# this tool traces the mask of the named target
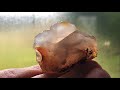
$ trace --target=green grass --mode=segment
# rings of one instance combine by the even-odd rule
[[[15,32],[17,31],[5,32],[0,32],[0,70],[8,68],[16,68],[25,67],[37,64],[36,59],[35,52],[33,48],[33,45],[34,37],[39,31],[36,30],[36,32],[33,32],[33,30],[27,30],[25,31],[19,31]]]
[[[33,49],[31,48],[11,48],[6,52],[2,52],[0,59],[0,69],[10,68],[14,68],[23,67],[30,66],[36,64],[37,64],[35,58],[36,60],[35,55],[35,53]]]

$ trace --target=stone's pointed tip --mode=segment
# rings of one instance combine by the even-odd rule
[[[66,21],[62,21],[62,22],[59,23],[63,25],[67,25],[72,24]]]
[[[75,25],[66,21],[60,21],[62,22],[58,22],[55,24],[51,25],[50,30],[58,30],[62,28],[63,29],[67,28],[66,29],[68,28],[69,30],[70,28],[74,30],[76,30],[77,29]]]

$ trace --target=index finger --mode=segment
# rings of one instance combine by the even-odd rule
[[[39,65],[36,65],[34,66],[22,68],[16,68],[1,70],[0,73],[0,78],[28,78],[32,77],[36,75],[42,74],[42,70]]]

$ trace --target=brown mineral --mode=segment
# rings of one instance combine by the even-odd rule
[[[82,32],[76,28],[75,25],[72,24],[67,22],[60,22],[51,26],[50,30],[43,31],[42,33],[38,34],[35,38],[34,44],[34,48],[36,52],[36,58],[43,71],[47,73],[56,72],[62,72],[67,70],[75,64],[81,60],[90,60],[96,57],[97,55],[97,45],[96,40],[94,36],[91,36]]]

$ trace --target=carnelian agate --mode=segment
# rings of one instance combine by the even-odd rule
[[[50,27],[50,30],[46,30],[36,36],[34,42],[34,48],[36,52],[36,58],[41,67],[43,71],[47,73],[56,72],[62,72],[66,71],[81,60],[91,60],[97,56],[97,47],[96,38],[87,34],[82,32],[75,27],[76,26],[72,24],[67,22],[58,22]]]

